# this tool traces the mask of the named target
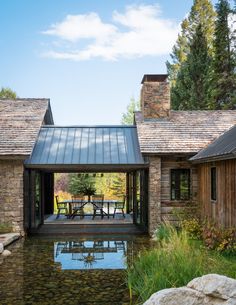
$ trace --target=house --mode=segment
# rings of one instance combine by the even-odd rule
[[[44,215],[52,213],[54,201],[53,177],[56,172],[92,173],[109,172],[122,172],[126,174],[126,193],[128,208],[133,211],[133,221],[135,225],[140,225],[151,234],[163,220],[176,221],[172,209],[179,209],[193,203],[197,203],[204,196],[207,183],[203,188],[201,169],[207,167],[205,163],[199,165],[197,160],[199,152],[206,147],[236,124],[236,111],[173,111],[170,107],[170,90],[166,75],[144,75],[142,82],[141,99],[141,111],[135,113],[135,122],[133,126],[54,126],[49,100],[43,99],[19,99],[14,101],[0,100],[0,183],[1,187],[0,198],[0,222],[11,222],[15,231],[21,232],[35,230],[44,223]],[[234,189],[232,185],[227,191],[233,196]],[[218,214],[227,213],[226,209],[219,209]],[[204,205],[210,204],[204,201]],[[227,203],[221,202],[228,207]],[[193,157],[197,159],[190,160]]]
[[[145,159],[149,161],[149,192],[148,215],[148,232],[153,232],[159,223],[166,219],[170,221],[175,220],[175,218],[171,211],[188,206],[189,202],[197,203],[205,195],[206,189],[209,185],[202,189],[201,175],[199,182],[198,170],[198,166],[188,160],[226,131],[230,129],[236,122],[236,110],[220,111],[174,111],[170,109],[170,90],[166,75],[144,75],[142,82],[141,99],[141,112],[136,112],[135,119],[141,151]],[[234,187],[228,189],[229,196],[234,196]]]
[[[0,223],[11,223],[15,231],[22,232],[24,231],[24,227],[23,223],[24,217],[24,195],[23,191],[24,183],[24,161],[30,156],[39,132],[42,125],[47,124],[53,124],[53,119],[50,106],[50,103],[48,99],[24,99],[8,100],[4,99],[0,101]]]
[[[198,169],[199,182],[198,191],[202,217],[210,219],[223,227],[236,227],[236,125],[219,137],[204,149],[190,159],[192,162],[197,165]]]

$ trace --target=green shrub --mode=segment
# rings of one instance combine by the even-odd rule
[[[168,241],[170,237],[173,230],[173,227],[170,225],[166,223],[162,223],[155,231],[153,235],[153,239],[161,243],[164,241]]]
[[[195,239],[201,239],[202,235],[202,227],[200,221],[196,218],[192,218],[194,219],[184,220],[181,222],[181,226],[188,234],[190,238]]]
[[[215,224],[207,221],[203,223],[202,228],[202,238],[205,245],[208,249],[215,250],[222,252],[226,254],[236,254],[236,229],[230,228],[232,229],[225,229],[221,228]]]
[[[0,234],[8,233],[12,232],[12,226],[8,223],[0,223]]]
[[[130,289],[130,294],[137,296],[141,304],[151,296],[156,291],[166,288],[184,286],[191,280],[196,277],[209,273],[218,273],[230,276],[236,276],[236,270],[234,273],[221,256],[213,254],[202,246],[199,245],[200,242],[191,241],[185,229],[179,232],[174,228],[167,224],[167,228],[161,227],[161,231],[157,231],[156,235],[160,234],[158,240],[162,240],[160,244],[159,242],[154,249],[142,252],[140,254],[132,266],[128,271],[128,285]]]

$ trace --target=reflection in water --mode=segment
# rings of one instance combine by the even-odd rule
[[[7,305],[100,305],[131,305],[128,288],[126,282],[126,273],[125,269],[129,266],[140,249],[149,247],[149,239],[144,237],[136,237],[132,236],[123,238],[101,238],[75,239],[75,237],[57,238],[25,238],[14,244],[8,248],[12,251],[12,255],[6,258],[0,266],[0,304]]]
[[[57,242],[54,243],[54,258],[55,262],[60,263],[63,270],[90,269],[126,269],[126,257],[127,241],[100,241],[102,240],[94,241],[89,240],[87,241],[81,241],[77,242],[73,241]]]

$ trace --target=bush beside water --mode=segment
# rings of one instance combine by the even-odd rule
[[[192,279],[208,273],[217,273],[236,278],[236,261],[235,257],[227,258],[216,252],[207,250],[200,241],[190,240],[187,230],[183,229],[179,232],[173,227],[169,225],[162,225],[155,233],[154,237],[157,241],[156,246],[151,250],[141,252],[135,261],[133,265],[128,271],[128,284],[130,289],[130,293],[136,295],[141,303],[148,299],[156,291],[166,288],[184,286]]]
[[[6,223],[0,223],[0,234],[8,233],[12,232],[12,226],[10,224]]]

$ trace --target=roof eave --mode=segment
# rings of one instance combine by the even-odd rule
[[[232,153],[228,154],[213,156],[209,156],[204,158],[200,158],[194,159],[193,160],[189,159],[190,162],[197,164],[211,162],[218,161],[222,161],[227,160],[234,159],[236,158],[236,154]]]
[[[24,165],[26,169],[39,169],[47,171],[59,171],[63,172],[70,171],[82,171],[87,172],[85,171],[92,172],[90,171],[97,172],[103,172],[120,171],[120,172],[124,171],[128,171],[146,169],[149,167],[149,163],[133,164],[27,164],[27,161]]]
[[[28,158],[30,154],[0,154],[0,160],[19,160],[23,161],[27,159]]]

